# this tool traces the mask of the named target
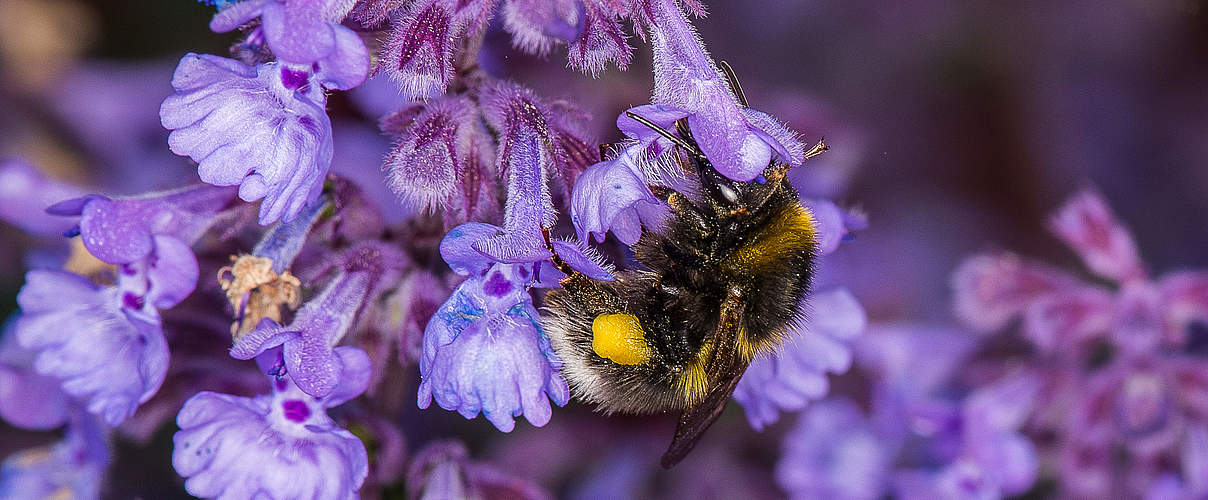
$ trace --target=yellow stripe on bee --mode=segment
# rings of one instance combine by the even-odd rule
[[[724,268],[733,275],[748,275],[752,273],[773,272],[780,270],[779,262],[783,259],[812,246],[816,239],[816,226],[811,213],[797,202],[785,206],[761,231],[754,235],[750,242],[740,247],[728,256],[723,263]]]
[[[705,397],[710,387],[710,378],[705,366],[711,354],[714,340],[710,337],[698,352],[696,358],[684,371],[676,381],[676,389],[686,406],[690,406],[695,404]],[[752,361],[764,347],[763,345],[755,345],[748,339],[745,328],[739,332],[737,355],[746,362]]]
[[[706,351],[702,350],[702,354],[691,364],[687,368],[676,382],[676,389],[683,399],[685,406],[695,405],[707,394],[709,387],[709,377],[705,369],[705,356],[703,355]]]
[[[628,314],[603,314],[598,316],[593,320],[592,329],[593,336],[592,345],[593,351],[599,356],[622,365],[635,365],[647,363],[651,356],[651,351],[644,337],[644,332],[639,321],[635,316]]]

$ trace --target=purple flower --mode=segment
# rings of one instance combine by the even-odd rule
[[[69,417],[70,400],[60,388],[58,379],[36,373],[34,366],[34,353],[19,346],[13,327],[15,323],[10,320],[0,334],[0,418],[17,428],[36,430],[48,430],[61,426]]]
[[[171,130],[169,145],[172,151],[198,162],[198,174],[205,183],[222,186],[239,185],[239,197],[247,202],[262,199],[259,222],[266,225],[279,219],[290,219],[318,196],[332,157],[332,135],[330,122],[324,110],[326,96],[307,68],[298,68],[282,63],[268,63],[253,68],[234,60],[208,55],[189,54],[182,59],[174,74],[172,83],[177,92],[163,101],[160,111],[162,125]]]
[[[354,323],[356,316],[370,298],[380,293],[381,282],[391,283],[397,279],[397,268],[403,261],[401,253],[391,247],[367,242],[346,251],[345,261],[336,275],[320,294],[302,306],[289,325],[282,326],[269,319],[264,320],[255,330],[237,340],[231,350],[231,355],[238,359],[251,359],[281,345],[284,365],[290,379],[304,392],[317,398],[327,397],[337,388],[344,370],[336,347]]]
[[[722,73],[706,52],[695,30],[673,0],[649,0],[650,29],[654,54],[655,85],[652,103],[680,110],[687,116],[694,138],[713,166],[724,175],[737,181],[751,181],[761,174],[773,159],[791,165],[800,165],[804,160],[804,148],[793,132],[771,116],[741,105]]]
[[[66,199],[79,197],[85,194],[79,188],[50,179],[31,165],[21,160],[13,158],[2,158],[0,162],[0,220],[20,227],[23,231],[40,236],[48,236],[60,234],[72,227],[72,223],[46,213],[44,209],[54,203]]]
[[[507,498],[521,500],[546,500],[552,497],[533,482],[510,475],[488,465],[471,462],[464,445],[457,442],[435,442],[425,447],[412,459],[406,480],[412,498],[431,500],[451,498]]]
[[[1092,190],[1086,190],[1076,195],[1054,215],[1050,222],[1050,229],[1080,255],[1089,269],[1105,278],[1120,282],[1145,277],[1145,272],[1135,243],[1129,231],[1118,222],[1101,196]]]
[[[217,216],[233,199],[234,193],[231,189],[200,185],[190,187],[129,197],[111,199],[97,194],[59,202],[46,209],[48,213],[59,216],[79,216],[78,231],[85,247],[91,255],[109,264],[122,265],[146,259],[155,252],[158,238],[170,238],[187,246],[197,240],[214,223]]]
[[[369,385],[370,369],[367,355],[355,347],[341,347],[334,350],[343,368],[337,386],[324,398],[315,398],[305,393],[287,377],[269,376],[273,386],[271,394],[248,398],[210,392],[199,393],[186,402],[176,419],[180,429],[174,436],[173,467],[186,478],[185,487],[190,494],[203,497],[248,498],[353,499],[368,474],[368,456],[360,439],[336,425],[327,414],[327,410],[359,395]],[[257,359],[263,369],[277,373],[283,364],[279,351],[273,350]]]
[[[103,479],[110,459],[106,433],[101,424],[84,415],[76,415],[72,420],[62,441],[44,447],[25,450],[9,455],[0,466],[0,498],[24,499],[43,498],[99,498]]]
[[[1156,281],[1149,280],[1137,256],[1138,252],[1127,229],[1112,217],[1103,200],[1092,190],[1076,195],[1053,219],[1053,230],[1077,251],[1089,269],[1117,283],[1116,289],[1081,282],[1058,270],[1020,259],[1011,254],[974,256],[958,269],[953,279],[958,317],[979,330],[992,331],[1002,328],[1013,318],[1023,316],[1026,337],[1042,349],[1078,355],[1090,340],[1107,339],[1128,355],[1143,356],[1161,347],[1181,347],[1187,342],[1186,331],[1191,322],[1208,316],[1208,274],[1192,272],[1176,273]]]
[[[1018,495],[1028,490],[1036,480],[1039,467],[1035,449],[1031,442],[1019,432],[1029,417],[1038,394],[1040,381],[1028,373],[1003,379],[975,391],[967,397],[962,406],[962,460],[979,468],[987,483],[993,485],[996,497]]]
[[[399,139],[385,160],[386,182],[407,207],[419,210],[440,209],[458,214],[461,221],[471,220],[491,209],[493,194],[489,188],[495,156],[494,144],[473,103],[463,95],[438,98],[425,103],[415,103],[381,120],[383,130],[398,135]]]
[[[261,20],[253,39],[261,36],[280,61],[311,67],[324,87],[331,89],[348,89],[361,85],[369,71],[369,52],[355,32],[339,24],[352,8],[355,2],[344,0],[245,0],[219,11],[210,23],[211,30],[222,33],[233,30],[257,17]]]
[[[639,144],[626,148],[614,159],[598,163],[587,169],[576,181],[572,194],[571,209],[572,219],[581,241],[588,241],[590,236],[599,242],[603,241],[608,231],[612,231],[623,244],[632,245],[638,241],[643,226],[658,230],[668,215],[668,205],[653,195],[649,187],[646,176],[639,166],[639,156],[644,146]]]
[[[168,348],[160,328],[158,315],[146,298],[125,287],[100,288],[80,276],[63,271],[35,270],[27,273],[27,282],[17,297],[22,313],[14,327],[17,339],[22,347],[36,353],[34,367],[38,373],[60,379],[64,392],[84,402],[89,412],[103,417],[108,424],[114,426],[133,414],[138,405],[146,401],[159,389],[168,367]]]
[[[563,195],[569,198],[573,184],[581,173],[598,159],[596,143],[590,140],[585,128],[592,117],[568,101],[543,99],[528,89],[512,82],[501,81],[492,83],[483,89],[480,100],[483,115],[488,125],[499,134],[501,145],[498,152],[498,163],[501,173],[509,176],[509,194],[519,189],[510,174],[512,164],[521,163],[534,170],[539,164],[543,179],[560,183]],[[534,139],[538,142],[535,147],[531,143]]]
[[[1171,469],[1162,459],[1180,447],[1186,424],[1208,420],[1208,363],[1191,354],[1189,329],[1208,312],[1208,275],[1201,272],[1179,272],[1154,281],[1148,277],[1129,231],[1116,220],[1099,194],[1088,190],[1075,195],[1051,220],[1051,229],[1077,253],[1089,270],[1113,283],[1084,283],[1060,271],[1007,254],[974,256],[961,266],[954,278],[957,313],[973,327],[990,332],[1005,327],[1013,318],[1022,317],[1023,336],[1039,350],[1028,365],[1043,383],[1033,424],[1058,444],[1045,451],[1067,480],[1062,485],[1064,494],[1091,497],[1119,494],[1140,496]],[[990,440],[1000,445],[997,457],[981,458],[987,478],[1005,486],[1022,486],[1026,478],[1022,466],[1026,448],[1010,433]]]
[[[809,210],[816,224],[818,247],[818,255],[827,255],[837,250],[841,242],[848,240],[855,231],[864,230],[867,226],[867,218],[863,213],[855,210],[845,210],[831,201],[821,199],[805,200],[803,203]]]
[[[864,311],[854,297],[845,289],[818,292],[808,297],[809,319],[800,329],[790,332],[781,351],[758,358],[749,366],[734,392],[734,398],[744,407],[748,421],[753,428],[760,430],[778,420],[781,411],[798,411],[805,408],[810,401],[822,398],[828,390],[827,373],[842,374],[850,368],[852,358],[849,343],[864,330],[867,321]]]
[[[514,426],[513,417],[524,415],[533,425],[542,426],[548,422],[552,414],[549,401],[561,406],[569,401],[569,387],[560,373],[561,361],[554,353],[542,328],[528,289],[538,266],[515,264],[489,264],[485,271],[477,271],[460,284],[429,322],[424,335],[420,369],[422,378],[418,398],[419,408],[427,408],[433,400],[444,409],[457,411],[467,418],[472,418],[480,412],[501,431],[510,432]],[[459,263],[454,260],[449,263],[457,271]],[[445,241],[459,236],[452,231]]]
[[[382,56],[382,67],[408,98],[433,97],[444,92],[453,76],[454,69],[453,58],[455,43],[470,27],[468,23],[491,2],[474,1],[453,3],[445,0],[418,0],[411,3],[394,22]]]
[[[822,401],[802,414],[794,427],[785,437],[783,454],[775,467],[776,483],[794,499],[819,499],[840,498],[856,500],[883,498],[893,458],[893,450],[874,431],[868,420],[853,402],[843,399]]]

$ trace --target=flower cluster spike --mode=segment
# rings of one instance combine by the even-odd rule
[[[1027,361],[1029,368],[1043,375],[1041,415],[1055,410],[1067,415],[1061,420],[1032,422],[1058,444],[1044,451],[1065,477],[1081,479],[1063,482],[1064,494],[1088,497],[1117,494],[1112,477],[1125,471],[1119,468],[1144,463],[1163,454],[1174,456],[1194,438],[1197,427],[1208,415],[1208,363],[1192,353],[1190,333],[1196,324],[1208,321],[1208,273],[1184,270],[1151,280],[1140,259],[1135,241],[1098,192],[1087,189],[1074,195],[1050,220],[1050,229],[1080,256],[1086,268],[1111,284],[1085,282],[1060,270],[1006,252],[971,256],[953,274],[956,314],[970,326],[987,334],[1003,329],[1019,318],[1021,335],[1038,353]],[[1169,468],[1148,466],[1131,477],[1128,495],[1144,495],[1151,488],[1170,488]],[[1207,455],[1201,450],[1182,458],[1186,472]],[[1118,449],[1127,453],[1125,461],[1114,461]],[[1179,485],[1178,489],[1190,495],[1194,490]]]

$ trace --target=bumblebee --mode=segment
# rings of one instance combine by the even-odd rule
[[[777,350],[787,329],[802,317],[801,302],[810,289],[816,255],[816,225],[811,215],[785,178],[789,165],[772,161],[760,177],[751,182],[734,182],[718,172],[701,152],[685,119],[676,123],[674,134],[637,115],[628,115],[674,142],[677,162],[687,175],[695,178],[699,193],[687,193],[651,188],[671,206],[671,216],[660,231],[645,231],[633,249],[636,262],[645,268],[620,271],[613,282],[595,281],[555,260],[567,275],[560,289],[551,290],[546,297],[545,329],[576,397],[606,413],[633,413],[682,412],[672,442],[660,462],[667,469],[683,459],[710,425],[718,418],[745,370],[755,357]],[[743,106],[747,103],[728,65],[722,64],[732,88]],[[805,155],[810,158],[828,148],[821,141]]]

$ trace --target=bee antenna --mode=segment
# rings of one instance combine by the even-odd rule
[[[675,144],[694,154],[698,152],[697,148],[682,138],[677,136],[647,119],[631,111],[625,111],[625,115],[658,133]]]
[[[552,255],[550,259],[557,269],[565,274],[568,278],[577,273],[577,272],[558,255],[552,244],[550,232],[549,228],[542,227],[541,230],[544,242],[548,250]]]
[[[736,74],[732,67],[724,60],[719,64],[732,90],[736,96],[740,104],[744,107],[749,107],[748,102],[742,89]]]
[[[807,160],[813,157],[817,156],[831,148],[825,143],[825,138],[821,138],[818,142],[807,151],[806,151],[804,155],[804,159]]]

